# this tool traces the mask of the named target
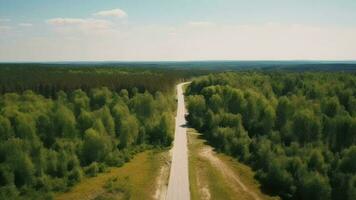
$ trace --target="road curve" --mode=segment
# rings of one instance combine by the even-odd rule
[[[185,112],[184,96],[182,86],[188,83],[181,83],[177,85],[177,95],[178,103],[176,120],[175,131],[175,135],[173,143],[172,154],[172,161],[166,199],[169,200],[189,200],[190,198],[189,184],[188,171],[188,158],[187,141],[187,137],[185,125],[186,123],[185,116],[186,110]]]

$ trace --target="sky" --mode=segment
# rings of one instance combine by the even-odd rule
[[[0,62],[45,61],[169,61],[192,60],[356,60],[356,0],[350,0],[0,0]]]

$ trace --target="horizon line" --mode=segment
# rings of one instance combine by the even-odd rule
[[[25,60],[17,61],[0,61],[0,64],[44,64],[48,63],[52,64],[71,63],[174,63],[172,62],[177,63],[182,62],[180,63],[189,62],[321,62],[319,63],[326,62],[342,62],[340,63],[346,62],[350,63],[351,62],[355,62],[356,65],[356,59],[341,59],[343,60],[333,59],[328,60],[326,59],[280,59],[282,60],[274,59],[240,59],[242,60],[234,59],[211,59],[213,60],[207,59],[205,60],[201,59],[197,59],[195,60],[62,60],[64,61],[59,60],[55,61],[56,60],[50,61],[29,61]]]

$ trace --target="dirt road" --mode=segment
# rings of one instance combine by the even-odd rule
[[[245,185],[240,179],[233,171],[233,170],[218,158],[214,153],[212,148],[210,147],[206,147],[201,151],[200,155],[210,161],[211,164],[217,169],[218,169],[225,179],[233,185],[237,184],[235,188],[234,189],[240,190],[241,188],[244,193],[246,193],[252,197],[252,199],[256,200],[260,200],[260,199],[257,194],[245,186]]]
[[[182,86],[187,83],[182,83],[177,85],[177,96],[178,102],[175,131],[175,134],[172,151],[172,161],[169,180],[168,187],[167,196],[166,200],[189,200],[190,198],[189,184],[188,171],[188,162],[187,141],[187,137],[185,125],[186,124],[185,115],[186,111],[185,110],[184,98]]]

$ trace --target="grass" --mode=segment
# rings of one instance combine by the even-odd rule
[[[232,191],[227,187],[225,182],[221,174],[206,160],[199,155],[199,152],[204,146],[203,140],[199,139],[197,134],[193,134],[192,130],[188,128],[188,132],[189,140],[188,138],[189,156],[189,175],[191,198],[192,200],[205,199],[209,197],[212,199],[230,199],[233,195]]]
[[[255,177],[255,173],[250,167],[246,165],[241,163],[236,159],[221,153],[216,154],[223,162],[228,163],[232,169],[238,176],[245,185],[247,187],[259,194],[259,195],[262,199],[279,200],[280,198],[275,196],[273,197],[262,193],[260,189],[260,183],[253,177]]]
[[[201,139],[194,129],[188,129],[189,165],[189,174],[191,197],[192,200],[201,199],[210,199],[225,199],[223,200],[234,199],[249,200],[254,198],[251,195],[242,190],[237,183],[226,177],[220,169],[214,165],[205,157],[201,155],[202,150],[210,147],[205,144],[205,140]],[[226,155],[218,153],[213,153],[214,156],[231,169],[231,170],[249,190],[257,195],[262,200],[267,200],[278,199],[278,198],[269,196],[262,193],[259,188],[259,183],[254,178],[254,173],[250,167],[240,163],[235,159]]]
[[[208,199],[209,196],[211,200],[212,199],[232,199],[229,197],[233,197],[233,193],[232,190],[229,190],[227,184],[223,179],[222,175],[209,163],[209,161],[200,156],[200,151],[204,148],[204,144],[203,140],[199,139],[197,134],[196,134],[190,130],[188,131],[189,137],[189,174],[191,194],[191,200],[200,199]],[[205,188],[203,190],[200,188]]]
[[[86,178],[72,189],[71,191],[65,193],[57,194],[55,198],[57,200],[75,200],[79,199],[84,200],[94,199],[98,200],[119,199],[152,199],[156,189],[156,178],[159,174],[160,167],[165,163],[167,151],[150,150],[138,154],[129,162],[124,165],[125,166],[114,168],[110,168],[108,172],[100,174],[98,176],[90,178]]]

